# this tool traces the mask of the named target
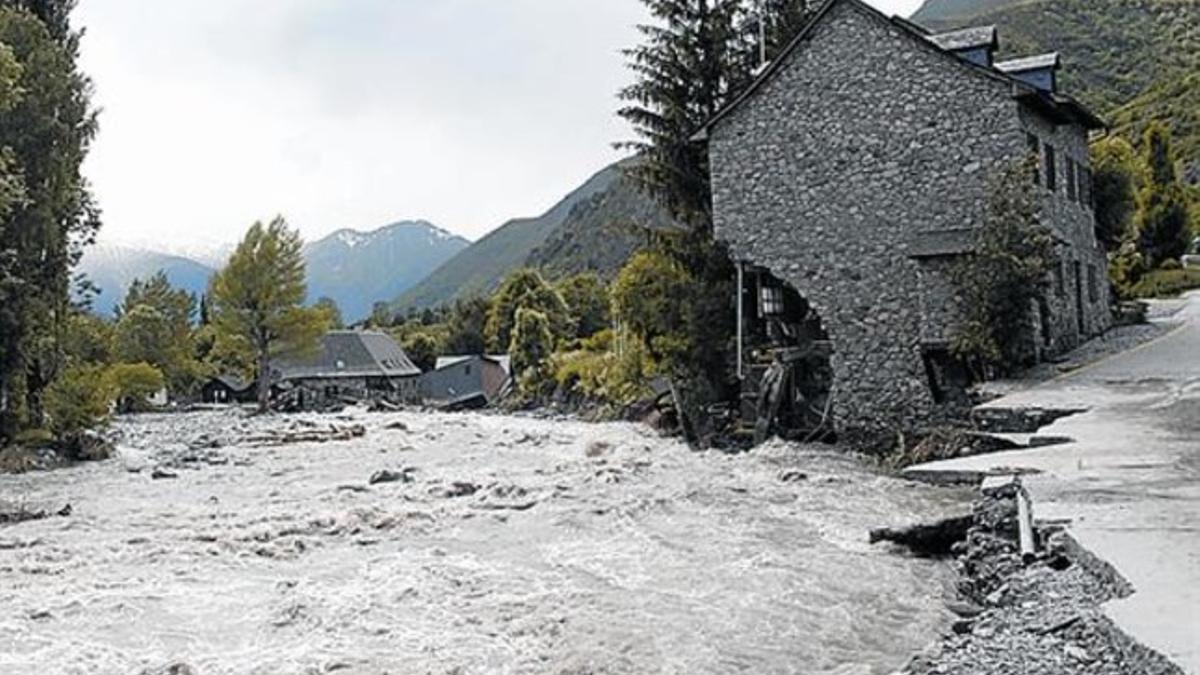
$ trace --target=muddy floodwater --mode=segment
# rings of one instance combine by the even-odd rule
[[[773,443],[748,455],[698,454],[638,426],[588,424],[492,416],[407,413],[247,418],[238,410],[124,418],[112,429],[121,453],[115,460],[48,473],[0,477],[0,500],[56,511],[69,502],[71,515],[0,527],[0,673],[151,673],[178,662],[199,673],[891,673],[950,624],[943,602],[952,575],[946,564],[916,559],[867,543],[868,528],[912,522],[962,509],[968,495],[899,482],[819,449]],[[270,430],[319,431],[332,425],[363,424],[366,434],[352,440],[261,446],[247,440]],[[368,483],[382,469],[393,482]]]

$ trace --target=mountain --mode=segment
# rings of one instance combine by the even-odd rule
[[[344,229],[305,246],[309,301],[328,296],[337,302],[346,321],[351,322],[363,319],[370,315],[374,303],[389,300],[406,291],[471,244],[467,240],[424,221],[403,221],[369,232]]]
[[[101,291],[92,304],[95,311],[105,316],[112,316],[116,305],[122,301],[131,282],[135,279],[146,279],[160,270],[165,271],[172,285],[186,290],[199,296],[206,290],[209,279],[214,272],[212,268],[187,258],[125,246],[99,244],[87,249],[76,271],[85,274]]]
[[[396,312],[438,306],[456,298],[491,292],[508,273],[523,266],[541,267],[558,276],[591,269],[609,273],[618,268],[645,238],[638,226],[657,228],[669,226],[670,220],[662,210],[638,192],[624,176],[621,163],[615,163],[597,173],[539,217],[511,220],[461,252],[420,283],[396,299],[392,306]]]
[[[1000,30],[1002,57],[1056,51],[1063,53],[1062,90],[1081,99],[1112,124],[1114,132],[1133,137],[1139,134],[1148,121],[1156,119],[1169,121],[1186,174],[1193,183],[1200,181],[1200,78],[1200,0],[927,0],[912,19],[935,30],[971,25],[995,24]]]

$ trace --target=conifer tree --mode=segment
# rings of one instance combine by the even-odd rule
[[[1186,252],[1190,242],[1188,202],[1186,194],[1176,172],[1176,159],[1172,150],[1169,127],[1160,122],[1154,122],[1145,130],[1143,148],[1147,177],[1146,183],[1139,193],[1136,226],[1142,251],[1151,267],[1157,267],[1167,260],[1177,259]]]
[[[19,67],[0,121],[0,193],[8,193],[0,217],[0,443],[23,425],[40,425],[43,420],[43,393],[63,368],[61,337],[70,312],[69,291],[72,270],[85,246],[93,241],[99,226],[99,214],[80,169],[96,130],[95,112],[90,105],[91,83],[76,67],[79,35],[71,30],[67,20],[71,2],[0,0],[0,43]]]

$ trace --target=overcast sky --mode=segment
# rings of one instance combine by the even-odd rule
[[[310,239],[342,227],[370,229],[401,219],[426,219],[474,240],[512,217],[538,215],[590,175],[618,157],[610,144],[629,135],[615,115],[615,91],[629,80],[618,50],[638,40],[632,25],[644,19],[640,2],[631,0],[81,0],[74,21],[87,29],[82,64],[95,81],[102,128],[86,167],[104,212],[104,241],[178,247],[235,240],[253,220],[282,213]],[[911,14],[921,0],[871,0],[887,13]]]

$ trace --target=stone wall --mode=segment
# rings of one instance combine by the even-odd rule
[[[1026,126],[1008,81],[914,39],[911,34],[854,3],[838,3],[778,71],[709,132],[716,234],[730,244],[734,257],[765,267],[797,289],[818,311],[833,343],[835,413],[840,429],[878,431],[919,426],[937,413],[922,358],[922,342],[946,338],[953,305],[952,291],[942,275],[945,265],[921,265],[909,256],[916,233],[976,227],[983,222],[988,178],[1009,162],[1026,156]],[[1055,215],[1067,227],[1076,227],[1080,213]],[[1062,139],[1069,152],[1080,152],[1079,138]]]

